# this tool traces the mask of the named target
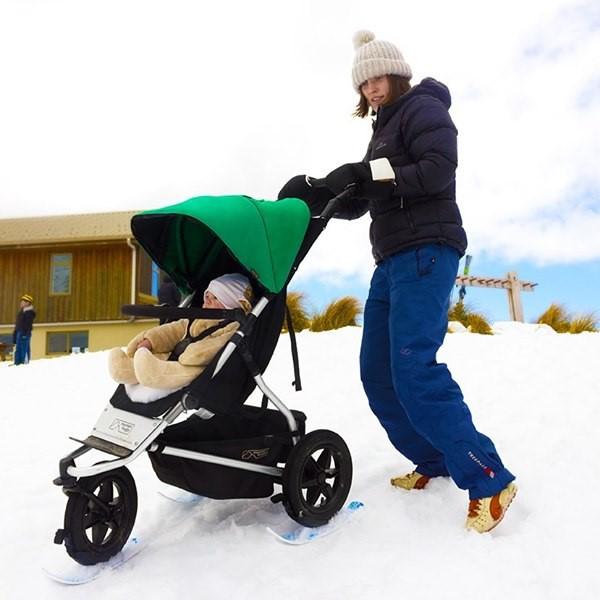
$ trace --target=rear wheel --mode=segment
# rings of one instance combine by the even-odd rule
[[[89,477],[79,479],[77,483],[79,490],[70,492],[65,514],[65,544],[68,554],[80,564],[89,565],[107,561],[121,550],[131,533],[137,513],[137,491],[133,477],[127,468],[123,467],[115,470]]]
[[[349,450],[343,439],[337,434],[328,430],[315,430],[302,437],[291,450],[284,469],[282,483],[283,502],[286,510],[292,519],[305,526],[319,526],[328,522],[342,507],[348,495],[352,479],[352,462]]]

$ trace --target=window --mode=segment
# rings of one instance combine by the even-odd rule
[[[56,295],[65,294],[70,294],[71,290],[72,255],[73,254],[51,254],[51,288],[50,293]]]
[[[158,289],[160,281],[160,270],[158,266],[152,261],[152,271],[151,294],[157,297]]]
[[[13,352],[12,339],[12,334],[2,334],[0,337],[0,361],[4,360],[8,357],[12,356]]]
[[[143,250],[139,255],[139,292],[145,294],[155,296],[157,295],[160,278],[160,271],[158,267]]]
[[[53,332],[47,334],[47,354],[68,354],[72,352],[83,352],[88,349],[89,341],[89,335],[87,331],[79,331],[77,332]]]

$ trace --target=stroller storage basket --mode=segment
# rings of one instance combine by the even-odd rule
[[[156,441],[159,445],[159,451],[149,453],[153,469],[160,480],[166,483],[191,492],[215,499],[250,498],[268,497],[273,494],[274,476],[221,465],[164,454],[160,453],[160,446],[168,446],[242,461],[255,464],[273,466],[285,461],[292,447],[292,434],[283,414],[278,411],[247,406],[238,414],[213,417],[207,420],[195,417],[168,427]],[[306,416],[300,411],[291,411],[298,425],[297,435],[304,435]]]

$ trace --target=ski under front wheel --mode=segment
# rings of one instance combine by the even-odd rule
[[[77,483],[79,490],[70,492],[65,512],[65,544],[67,552],[74,560],[83,565],[91,565],[108,560],[122,549],[130,535],[135,521],[137,510],[137,490],[133,477],[127,468],[122,467],[90,477],[80,478]]]
[[[316,430],[304,435],[291,450],[283,472],[282,484],[283,504],[289,516],[297,522],[305,526],[313,527],[325,524],[342,508],[349,493],[352,480],[352,461],[350,452],[344,440],[337,433],[327,430]]]

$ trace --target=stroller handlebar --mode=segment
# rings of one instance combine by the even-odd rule
[[[324,178],[315,178],[307,175],[306,178],[306,183],[312,187],[315,188],[321,188],[326,187],[326,179]]]
[[[324,209],[319,216],[319,218],[328,220],[334,216],[340,204],[345,200],[355,195],[360,185],[356,183],[352,183],[345,188],[341,193],[335,196],[329,201]],[[326,178],[314,178],[306,175],[306,180],[307,184],[314,188],[326,188]]]

